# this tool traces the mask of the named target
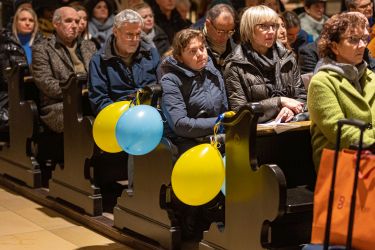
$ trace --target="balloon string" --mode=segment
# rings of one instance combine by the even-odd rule
[[[222,145],[218,142],[217,135],[220,132],[218,131],[223,132],[225,131],[220,131],[220,127],[223,119],[225,118],[229,118],[234,116],[236,112],[230,111],[223,113],[219,115],[213,128],[214,132],[213,138],[211,138],[211,145],[217,148],[220,148],[221,146]]]
[[[140,97],[142,93],[143,95],[143,91],[144,90],[140,89],[136,92],[136,105],[140,105],[141,104],[140,101]]]

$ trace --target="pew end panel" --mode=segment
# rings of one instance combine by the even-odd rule
[[[35,141],[39,130],[39,117],[37,105],[34,100],[27,100],[27,95],[25,90],[27,85],[33,84],[32,78],[27,76],[29,71],[27,63],[20,63],[9,69],[8,74],[9,121],[9,142],[5,143],[0,151],[0,173],[9,176],[18,180],[33,188],[42,186],[42,175],[40,165],[37,160],[37,156],[35,151],[36,145]]]
[[[156,149],[146,155],[140,156],[134,156],[134,182],[133,193],[129,194],[125,189],[122,195],[118,199],[117,204],[114,209],[114,223],[115,227],[135,232],[155,241],[162,247],[166,249],[179,249],[181,242],[181,234],[180,229],[176,223],[172,213],[164,209],[168,206],[165,194],[168,192],[167,187],[170,183],[171,174],[173,167],[172,154],[173,151],[171,143],[168,139],[162,137],[162,140]]]
[[[312,191],[306,188],[307,182],[312,176],[299,181],[301,172],[295,175],[291,174],[286,175],[283,168],[279,166],[277,161],[269,161],[269,159],[278,159],[278,157],[271,158],[280,148],[276,149],[268,146],[273,144],[273,140],[265,142],[257,132],[257,121],[262,109],[256,104],[243,107],[234,117],[223,120],[226,128],[226,181],[225,226],[220,231],[214,223],[205,234],[199,249],[293,249],[304,243],[309,242],[311,224],[312,220],[312,202],[313,198]],[[284,168],[289,168],[290,162],[285,162]],[[305,137],[306,142],[310,143],[310,137]],[[305,186],[297,186],[297,184],[305,184]],[[283,147],[287,148],[284,141]],[[310,154],[311,150],[304,153]],[[276,138],[280,135],[272,135]],[[308,174],[302,171],[306,175]]]
[[[146,237],[157,245],[165,249],[181,249],[181,231],[171,205],[171,194],[170,183],[173,164],[174,147],[170,140],[166,138],[162,138],[160,144],[151,152],[145,155],[139,156],[129,156],[134,158],[134,165],[133,182],[134,180],[133,192],[129,193],[125,190],[117,200],[117,204],[114,209],[114,224],[117,228],[139,234]],[[158,107],[158,102],[161,96],[162,92],[161,86],[157,84],[151,84],[143,88],[140,94],[140,103]]]
[[[86,75],[76,75],[72,74],[68,81],[60,85],[63,93],[64,117],[64,163],[59,164],[55,169],[49,182],[49,196],[66,201],[82,209],[87,213],[94,216],[101,215],[102,211],[102,196],[99,188],[95,185],[93,176],[92,161],[94,154],[94,149],[95,145],[92,135],[93,116],[83,116],[83,104],[82,88],[86,83]]]
[[[259,168],[255,156],[256,155],[255,148],[248,145],[256,142],[249,140],[254,129],[249,129],[250,126],[255,126],[256,132],[256,122],[260,113],[253,113],[251,109],[242,109],[229,121],[224,121],[226,128],[226,190],[225,213],[225,227],[220,229],[215,223],[211,225],[210,230],[204,233],[204,237],[200,244],[200,249],[262,249],[261,240],[260,240],[263,223],[266,221],[274,221],[279,215],[279,206],[280,200],[285,199],[285,196],[279,195],[286,186],[284,177],[282,172],[276,165],[264,165]]]

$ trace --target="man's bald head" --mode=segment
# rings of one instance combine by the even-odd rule
[[[66,46],[71,46],[73,42],[74,42],[78,35],[78,27],[80,19],[80,18],[77,11],[71,7],[61,7],[54,12],[53,19],[53,25],[56,31],[57,36],[63,41]]]

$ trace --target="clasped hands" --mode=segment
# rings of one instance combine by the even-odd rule
[[[304,106],[305,104],[301,102],[291,98],[285,97],[280,97],[281,101],[282,108],[277,116],[275,120],[278,121],[280,120],[282,122],[288,122],[292,120],[295,115],[300,113],[304,112]]]

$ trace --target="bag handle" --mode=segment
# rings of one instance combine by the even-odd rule
[[[361,156],[361,152],[363,147],[363,136],[364,132],[369,126],[369,124],[363,121],[355,119],[343,119],[338,121],[338,129],[336,141],[336,147],[333,166],[332,177],[329,198],[326,223],[324,245],[324,250],[328,250],[329,243],[331,222],[332,216],[332,212],[334,193],[334,188],[336,179],[336,175],[338,159],[340,149],[341,135],[343,125],[348,125],[358,127],[360,130],[360,137],[359,146],[357,151],[356,164],[354,179],[353,190],[351,200],[350,212],[349,219],[347,239],[346,245],[346,249],[349,250],[351,249],[352,241],[352,235],[354,220],[355,207],[356,197],[356,193],[358,178],[359,168]]]

